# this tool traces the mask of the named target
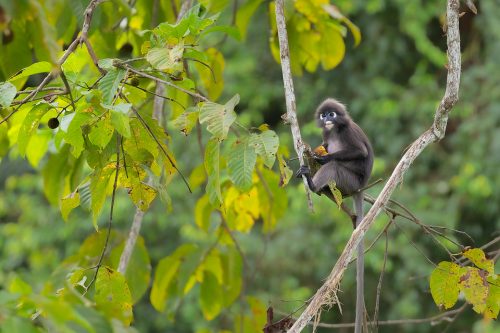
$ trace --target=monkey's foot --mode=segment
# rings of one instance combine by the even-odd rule
[[[297,172],[296,175],[297,178],[301,178],[304,175],[308,175],[310,174],[310,170],[308,166],[302,165]]]

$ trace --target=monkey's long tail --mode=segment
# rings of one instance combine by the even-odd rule
[[[364,301],[364,244],[362,239],[357,248],[356,278],[357,283],[356,294],[356,306],[355,329],[355,333],[362,333],[365,306]],[[356,215],[356,229],[360,223],[363,219],[363,192],[353,195],[354,202],[354,206]]]

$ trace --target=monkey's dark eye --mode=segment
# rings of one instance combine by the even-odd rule
[[[330,117],[334,118],[338,115],[334,112],[330,112],[329,115]]]

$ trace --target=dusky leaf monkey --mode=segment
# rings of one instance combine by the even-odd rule
[[[323,136],[323,141],[322,145],[327,152],[321,156],[315,155],[315,159],[321,166],[312,177],[308,166],[302,165],[297,173],[297,177],[305,176],[311,190],[320,195],[325,191],[329,191],[329,184],[334,183],[343,196],[352,195],[355,209],[355,229],[363,219],[363,192],[358,191],[366,186],[372,170],[374,155],[371,143],[361,128],[352,120],[343,104],[332,98],[327,98],[317,109],[315,115],[318,127],[322,128]],[[358,247],[357,265],[356,320],[355,333],[361,333],[362,325],[364,318],[364,247],[362,241]]]

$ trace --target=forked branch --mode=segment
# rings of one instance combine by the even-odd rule
[[[417,138],[403,156],[392,173],[378,197],[358,228],[354,231],[326,281],[318,290],[305,310],[290,329],[288,333],[299,333],[314,318],[318,318],[323,306],[332,305],[336,298],[336,293],[346,268],[363,236],[372,225],[376,218],[390,198],[397,185],[402,181],[403,177],[413,162],[428,145],[440,140],[444,137],[449,114],[452,108],[458,100],[458,96],[461,68],[460,40],[459,27],[459,0],[447,0],[447,45],[448,67],[447,81],[445,93],[436,111],[434,121],[430,128]]]

